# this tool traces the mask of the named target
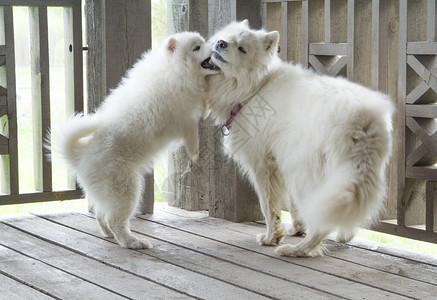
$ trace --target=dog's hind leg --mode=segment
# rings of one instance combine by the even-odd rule
[[[298,213],[298,211],[292,199],[289,199],[288,208],[291,218],[291,223],[286,229],[286,234],[292,236],[299,236],[305,234],[305,228],[303,222],[300,217]]]
[[[352,228],[354,229],[340,229],[337,234],[336,237],[336,241],[342,243],[346,243],[353,239],[357,231],[357,228]]]
[[[305,257],[309,256],[309,257],[321,255],[326,251],[322,242],[325,237],[330,233],[328,232],[321,232],[313,231],[309,230],[306,237],[296,245],[292,245],[288,244],[277,247],[275,251],[280,255],[284,256],[301,257]]]
[[[278,245],[281,241],[285,234],[284,229],[281,223],[281,208],[287,196],[287,191],[281,174],[280,174],[275,162],[271,159],[267,159],[266,163],[259,167],[253,175],[253,181],[255,189],[259,198],[260,206],[266,222],[266,233],[257,234],[257,240],[260,245]]]

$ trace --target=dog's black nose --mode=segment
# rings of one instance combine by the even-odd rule
[[[217,45],[221,48],[227,48],[228,44],[223,40],[219,40],[218,42],[217,40]]]

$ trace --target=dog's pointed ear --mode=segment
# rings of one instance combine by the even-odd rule
[[[174,52],[176,48],[176,39],[173,37],[171,37],[168,39],[167,48],[170,52]]]
[[[249,28],[249,23],[248,19],[246,19],[242,21],[241,24],[248,28]]]
[[[278,31],[273,31],[267,33],[264,38],[264,48],[265,50],[269,50],[274,49],[275,52],[279,41],[280,36]]]

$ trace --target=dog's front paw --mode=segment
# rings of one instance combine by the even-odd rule
[[[130,249],[149,249],[153,248],[153,245],[147,240],[141,240],[137,239],[130,242],[123,246]]]
[[[274,246],[279,245],[282,240],[283,236],[283,234],[275,234],[271,236],[270,236],[265,233],[261,233],[256,236],[257,241],[261,246],[265,245],[266,246]]]
[[[189,156],[190,154],[190,159],[192,162],[196,162],[198,160],[199,156],[199,152],[197,151],[194,153],[190,153]]]
[[[321,244],[314,248],[303,248],[296,245],[292,245],[286,244],[287,245],[282,245],[277,247],[275,250],[276,253],[282,256],[297,257],[310,257],[321,256],[326,252],[325,247]]]

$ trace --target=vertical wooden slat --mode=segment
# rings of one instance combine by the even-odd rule
[[[433,232],[436,224],[435,223],[435,219],[436,215],[435,211],[437,207],[436,186],[436,182],[428,181],[426,183],[426,231],[430,231]]]
[[[33,132],[34,176],[34,181],[35,189],[39,191],[52,191],[52,174],[51,163],[45,156],[45,151],[43,147],[45,134],[50,127],[50,87],[48,43],[48,29],[47,6],[33,6],[29,8],[29,20],[31,69],[32,109]]]
[[[405,226],[405,213],[404,198],[407,196],[405,174],[405,105],[406,93],[407,59],[406,55],[407,37],[407,0],[400,0],[399,15],[399,70],[398,93],[398,101],[397,106],[398,118],[397,126],[399,130],[398,135],[398,140],[399,144],[397,161],[398,165],[398,189],[402,192],[398,194],[397,210],[397,224],[401,226]]]
[[[354,25],[352,30],[354,31],[353,36],[353,61],[353,67],[348,69],[352,69],[353,73],[353,80],[358,83],[362,84],[366,86],[371,86],[372,82],[372,78],[371,77],[372,73],[371,69],[372,51],[372,2],[368,0],[354,0],[354,4],[353,21]]]
[[[347,35],[348,31],[347,22],[347,0],[330,0],[330,26],[329,28],[330,32],[329,37],[330,35],[330,43],[347,43]]]
[[[330,43],[331,41],[331,0],[325,0],[325,5],[324,9],[325,15],[324,13],[325,19],[325,43]]]
[[[6,53],[6,74],[7,88],[8,110],[9,141],[9,156],[10,178],[10,194],[19,194],[18,154],[17,141],[17,123],[16,100],[15,66],[14,40],[13,19],[13,11],[12,6],[4,6],[4,14]]]
[[[379,27],[380,21],[380,5],[379,0],[372,0],[372,59],[371,78],[372,86],[376,91],[379,87],[379,35],[380,25]]]
[[[75,85],[79,83],[74,82],[74,54],[73,50],[74,40],[73,33],[75,29],[73,27],[73,8],[69,7],[65,7],[63,10],[64,26],[64,63],[65,85],[65,106],[66,118],[71,117],[75,112]],[[76,189],[76,183],[75,176],[71,172],[67,172],[67,188],[72,189]]]
[[[308,20],[309,16],[309,12],[308,1],[303,1],[302,4],[302,63],[303,67],[304,67],[308,68],[309,50],[309,35],[308,37],[309,32],[308,25],[309,27]]]
[[[435,19],[436,15],[436,0],[428,0],[427,3],[427,41],[431,42],[435,40],[436,36],[436,23]]]
[[[302,55],[302,48],[305,46],[301,43],[303,42],[302,33],[303,35],[302,22],[303,13],[302,6],[303,2],[298,1],[288,2],[288,8],[287,35],[287,54],[288,60],[294,63],[302,63],[303,58]]]
[[[262,3],[261,9],[262,9],[261,13],[262,19],[262,27],[265,28],[266,28],[267,24],[267,16],[268,18],[267,11],[267,3]]]
[[[1,155],[0,160],[0,192],[4,194],[10,194],[10,176],[9,155]],[[0,44],[4,46],[5,44],[5,28],[4,7],[0,5]],[[7,138],[9,136],[9,132],[7,115],[3,115],[1,118],[0,129],[0,133]],[[0,66],[0,85],[6,89],[7,87],[6,63]],[[6,105],[6,114],[7,112],[7,90],[6,95],[2,96],[2,105]],[[6,146],[8,150],[5,153],[9,152],[9,139]]]
[[[281,5],[281,29],[280,42],[280,46],[281,50],[279,54],[282,60],[287,61],[288,59],[288,47],[287,43],[288,37],[288,3],[286,2],[282,2]]]
[[[72,25],[73,33],[73,47],[72,47],[74,59],[74,76],[73,74],[74,82],[74,110],[78,112],[83,111],[83,65],[82,34],[82,30],[80,30],[82,26],[82,22],[81,1],[74,1],[72,9],[73,9]]]
[[[355,16],[355,0],[348,0],[348,18],[347,16],[348,22],[347,21],[348,27],[347,34],[347,56],[348,60],[347,65],[347,78],[351,80],[355,79],[354,78],[354,32],[355,24],[354,20]]]

